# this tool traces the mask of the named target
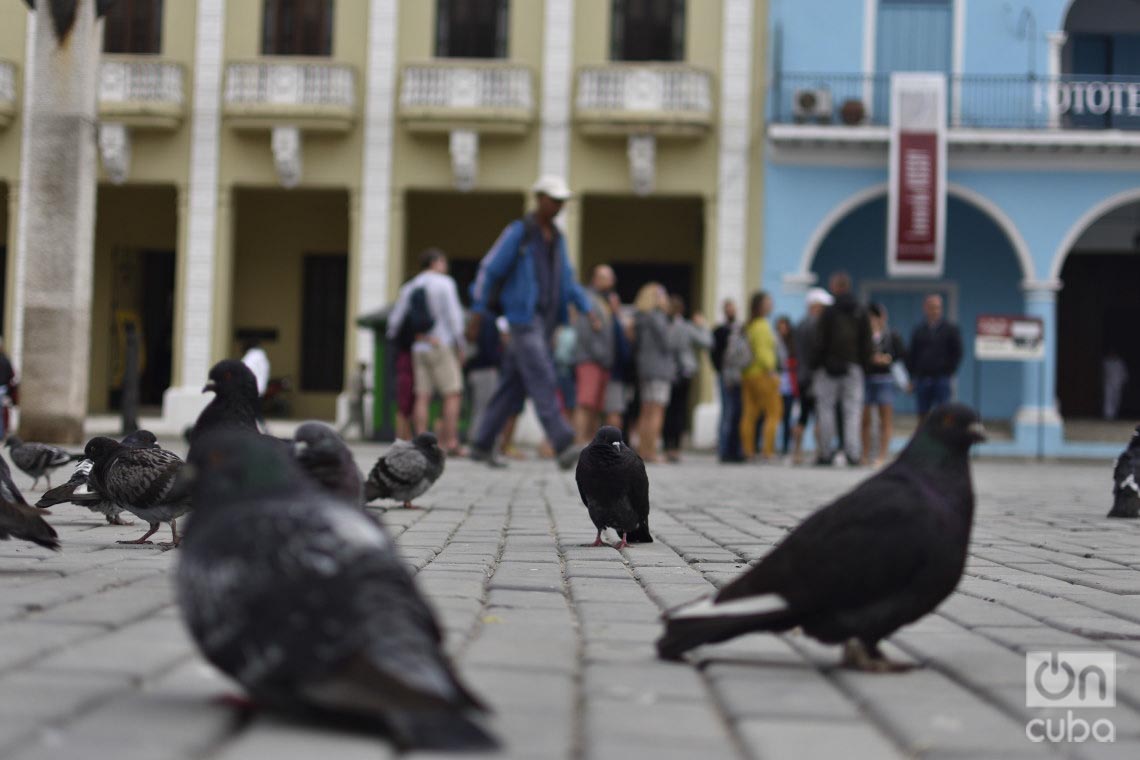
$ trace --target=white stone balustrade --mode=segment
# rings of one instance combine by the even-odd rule
[[[483,133],[522,133],[533,123],[535,110],[533,74],[528,67],[507,61],[444,59],[430,62],[409,64],[402,69],[399,102],[400,117],[409,129],[417,131],[449,132],[457,129]]]
[[[584,67],[578,70],[575,118],[585,134],[622,135],[645,133],[661,136],[699,136],[709,132],[714,118],[712,75],[707,71],[683,64],[651,64],[613,63],[608,65]]]
[[[227,65],[224,89],[225,114],[234,127],[249,129],[271,129],[287,124],[310,131],[347,131],[355,120],[357,112],[356,73],[351,66],[330,61],[290,58],[264,58],[247,62],[232,62]]]

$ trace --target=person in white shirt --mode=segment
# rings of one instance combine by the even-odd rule
[[[259,399],[257,414],[259,424],[264,430],[265,426],[261,405],[261,401],[264,397],[268,385],[270,374],[270,364],[268,356],[257,338],[248,338],[243,345],[243,355],[241,360],[251,371],[255,377]]]
[[[412,313],[416,308],[414,294],[422,288],[431,323],[430,330],[415,333],[412,349],[414,371],[415,399],[413,426],[417,434],[428,431],[429,403],[436,392],[444,401],[439,436],[444,448],[450,455],[462,455],[458,437],[458,423],[463,389],[462,366],[466,351],[464,314],[454,279],[450,277],[447,257],[440,249],[430,248],[421,255],[421,272],[402,287],[389,319],[389,330],[398,333],[403,327],[406,319],[418,322],[427,316]]]

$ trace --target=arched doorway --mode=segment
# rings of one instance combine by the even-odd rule
[[[1113,356],[1122,362],[1130,378],[1123,388],[1115,416],[1128,419],[1140,416],[1140,345],[1134,337],[1135,326],[1140,324],[1140,301],[1135,293],[1140,277],[1140,194],[1137,190],[1136,199],[1123,201],[1081,225],[1057,266],[1063,286],[1058,295],[1057,376],[1057,394],[1061,412],[1065,419],[1106,417],[1105,396],[1111,394],[1104,381],[1115,372],[1107,362]]]
[[[809,266],[822,284],[839,269],[851,274],[857,296],[862,302],[877,301],[888,308],[890,325],[908,342],[912,331],[922,320],[921,303],[927,293],[940,293],[945,300],[947,317],[961,326],[965,355],[956,379],[956,397],[966,402],[980,406],[984,419],[1005,420],[1012,418],[1022,402],[1024,367],[1010,363],[985,363],[978,367],[973,359],[972,336],[978,314],[1020,314],[1026,308],[1021,285],[1027,274],[1020,254],[1002,226],[980,207],[952,193],[947,202],[946,268],[942,279],[889,278],[886,271],[887,198],[885,192],[862,203],[841,217],[823,237]],[[914,412],[913,396],[899,395],[896,404],[898,411],[905,414]]]

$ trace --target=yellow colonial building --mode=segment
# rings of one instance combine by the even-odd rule
[[[759,280],[763,95],[765,88],[765,0],[119,0],[104,23],[104,53],[99,72],[99,156],[89,405],[93,414],[118,408],[127,324],[138,325],[143,346],[142,403],[171,430],[191,422],[205,400],[200,391],[211,363],[237,354],[243,338],[258,337],[270,357],[273,377],[288,378],[291,414],[332,420],[352,365],[372,355],[372,335],[355,327],[355,317],[388,304],[426,246],[446,249],[462,289],[502,227],[527,209],[527,189],[539,174],[563,174],[576,194],[562,216],[571,254],[582,270],[603,261],[614,265],[625,300],[646,280],[657,279],[709,314],[723,298],[741,299]],[[0,6],[0,258],[5,280],[0,329],[18,369],[22,345],[21,216],[22,137],[30,77],[25,63],[36,17],[13,0]]]

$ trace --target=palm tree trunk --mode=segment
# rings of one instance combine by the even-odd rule
[[[24,322],[20,399],[20,434],[24,439],[73,443],[81,442],[87,408],[96,180],[97,76],[103,26],[96,19],[95,0],[76,0],[75,24],[61,42],[52,13],[64,3],[37,1],[34,43],[29,53],[31,83],[26,100],[29,110],[24,160],[29,162],[25,219],[26,245],[23,258]]]

